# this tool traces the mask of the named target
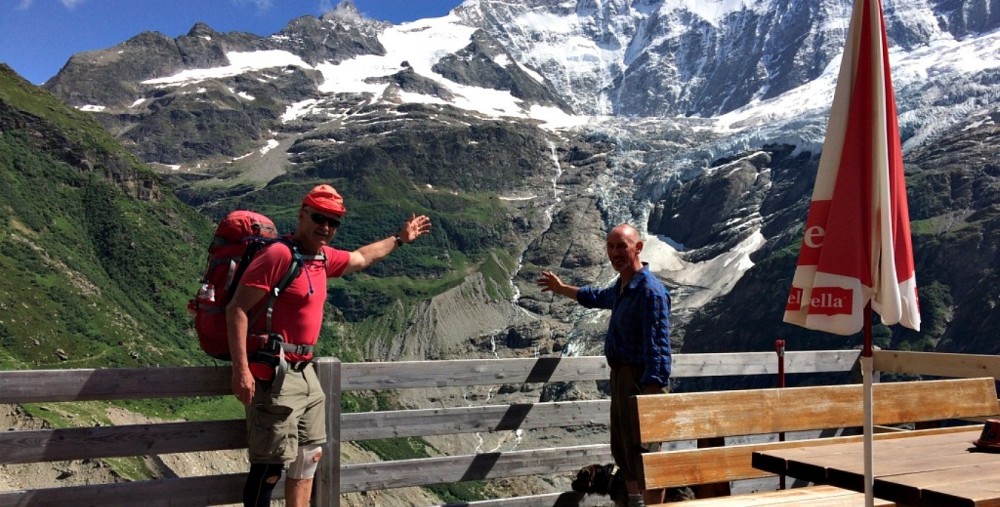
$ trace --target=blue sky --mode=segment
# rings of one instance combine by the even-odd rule
[[[55,75],[71,56],[78,52],[111,47],[144,31],[158,31],[173,38],[186,33],[196,22],[203,21],[219,32],[241,31],[270,36],[281,29],[291,20],[302,15],[318,16],[337,4],[340,0],[0,0],[0,61],[9,65],[20,75],[35,84],[40,84]],[[462,0],[353,0],[358,9],[368,17],[397,23],[423,18],[441,16],[460,4]]]

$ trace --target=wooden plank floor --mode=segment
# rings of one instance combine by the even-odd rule
[[[752,494],[684,501],[661,505],[675,505],[679,507],[791,507],[795,506],[808,507],[863,507],[865,503],[864,494],[830,486],[816,486],[810,487],[789,489],[770,492],[760,492]],[[895,503],[876,498],[875,505],[881,507],[892,507]]]
[[[875,496],[894,500],[902,504],[934,505],[951,507],[974,506],[1000,507],[1000,453],[980,452],[971,443],[978,435],[978,429],[961,432],[919,436],[889,440],[876,441],[874,449]],[[765,452],[772,458],[785,461],[789,475],[859,491],[863,490],[863,463],[860,444],[838,444],[819,448],[790,449]]]

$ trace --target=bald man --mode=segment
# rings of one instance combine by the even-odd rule
[[[573,286],[566,284],[553,272],[543,271],[536,284],[544,291],[549,291],[574,300],[586,308],[611,309],[611,316],[603,350],[611,369],[611,419],[610,428],[612,456],[623,474],[628,489],[630,506],[644,505],[643,499],[650,503],[662,503],[663,490],[640,492],[638,479],[640,455],[643,451],[641,444],[633,433],[634,426],[628,408],[628,397],[640,394],[659,394],[667,391],[672,359],[669,316],[671,301],[666,288],[640,259],[643,243],[637,230],[629,224],[622,224],[613,228],[607,236],[607,256],[619,277],[612,285],[602,288]]]

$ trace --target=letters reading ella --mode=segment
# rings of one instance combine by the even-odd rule
[[[853,290],[839,287],[814,287],[809,300],[809,314],[831,315],[849,315],[853,313]],[[804,290],[793,286],[787,302],[786,311],[797,311],[801,306]]]

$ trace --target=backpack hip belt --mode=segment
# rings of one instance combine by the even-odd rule
[[[306,356],[312,354],[313,346],[310,345],[286,343],[280,335],[272,333],[270,336],[257,335],[253,335],[251,339],[259,340],[259,347],[256,351],[277,355],[279,351],[279,349],[287,354],[294,354],[302,356]]]
[[[249,354],[248,360],[252,363],[258,363],[270,368],[258,370],[259,380],[269,381],[277,379],[276,387],[279,387],[286,371],[302,371],[313,359],[289,363],[286,359],[286,352],[301,355],[310,355],[314,347],[307,345],[286,343],[280,335],[273,333],[266,337],[260,336],[262,344],[260,349]],[[250,372],[256,371],[252,367]]]

